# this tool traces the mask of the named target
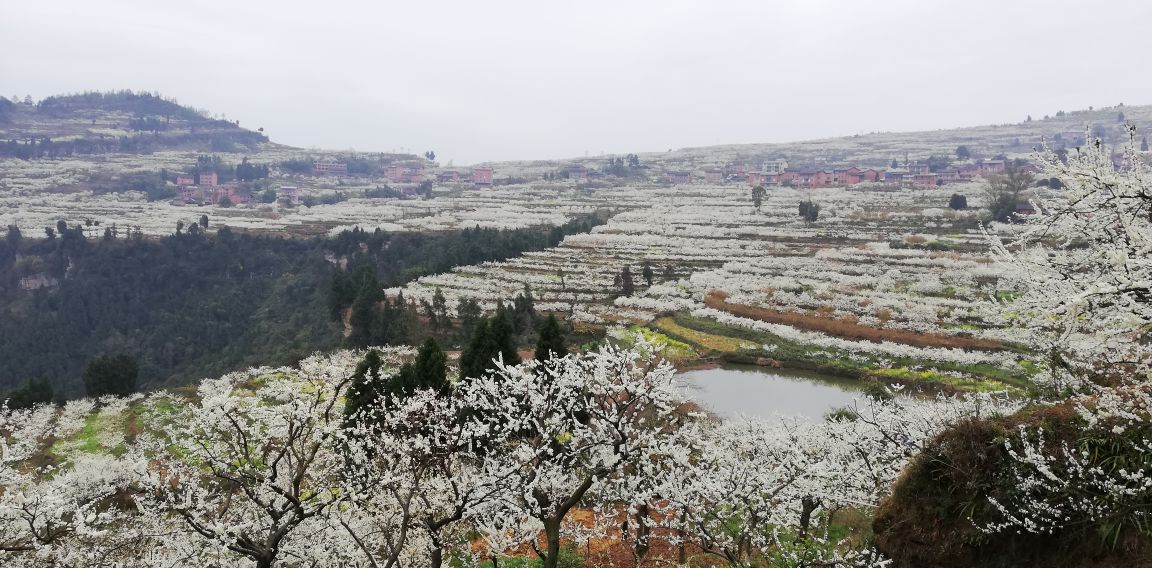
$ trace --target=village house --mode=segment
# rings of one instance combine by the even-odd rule
[[[916,188],[925,189],[935,188],[937,185],[937,174],[933,173],[915,173],[912,177],[912,186]]]
[[[723,171],[718,169],[709,169],[704,171],[704,180],[709,183],[721,183],[725,180],[725,176]]]
[[[294,205],[298,205],[300,202],[300,191],[299,187],[293,186],[280,186],[277,193],[278,200]]]
[[[193,177],[189,176],[178,176],[176,179],[176,185],[182,187],[187,186],[191,186],[195,185],[195,181]]]
[[[459,172],[451,170],[437,173],[437,181],[442,182],[460,182],[461,176]]]
[[[963,181],[960,170],[953,168],[937,172],[938,179],[941,185],[956,183]]]
[[[348,174],[346,163],[329,160],[314,160],[312,166],[313,175],[324,175],[347,176]]]
[[[778,175],[784,172],[788,167],[788,162],[785,160],[779,159],[777,160],[769,160],[762,163],[761,172],[768,174],[774,174]]]
[[[745,177],[748,184],[753,186],[762,185],[774,185],[780,183],[780,175],[776,174],[769,174],[761,172],[748,172]]]
[[[414,164],[391,164],[385,171],[385,178],[392,182],[409,183],[420,183],[424,181],[425,177],[423,164],[418,163]]]
[[[484,187],[491,187],[493,184],[493,170],[489,167],[478,167],[472,169],[472,182],[475,186]]]
[[[179,193],[178,200],[184,204],[190,203],[195,200],[197,188],[192,185],[180,185],[178,189]]]
[[[587,168],[581,164],[573,164],[565,168],[569,179],[577,181],[587,181],[589,173]]]
[[[673,171],[665,174],[665,179],[672,184],[687,184],[691,182],[691,174],[687,171]]]
[[[214,186],[218,185],[218,178],[217,174],[213,172],[214,173],[199,173],[199,181],[198,185],[203,186]]]
[[[1006,163],[1002,160],[990,160],[988,161],[980,162],[976,164],[977,171],[979,175],[984,175],[1000,173],[1004,172],[1006,168]]]
[[[899,169],[894,169],[892,170],[888,170],[884,172],[884,180],[898,186],[903,185],[906,181],[910,182],[913,174],[907,170]]]

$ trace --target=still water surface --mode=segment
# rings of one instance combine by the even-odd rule
[[[819,420],[829,409],[847,405],[860,395],[860,383],[814,373],[740,365],[727,365],[719,368],[689,371],[680,374],[679,379],[693,397],[703,408],[727,419],[741,415],[767,418],[776,415],[802,415]]]

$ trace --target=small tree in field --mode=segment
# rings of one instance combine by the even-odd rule
[[[650,261],[645,260],[642,265],[642,276],[647,286],[651,287],[653,284],[654,273]]]
[[[820,206],[809,200],[800,201],[799,208],[799,216],[809,223],[813,223],[818,219]]]
[[[988,197],[988,207],[991,218],[996,221],[1003,222],[1009,222],[1013,220],[1013,216],[1021,202],[1023,193],[1034,185],[1035,179],[1032,173],[1016,165],[1008,165],[1003,173],[992,176],[987,179],[985,191]]]
[[[948,207],[955,210],[967,209],[967,200],[965,195],[959,194],[953,194],[949,201]]]
[[[752,199],[755,209],[759,210],[761,207],[763,198],[766,192],[765,188],[761,185],[757,185],[752,188]]]

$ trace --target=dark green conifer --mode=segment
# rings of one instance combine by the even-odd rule
[[[550,314],[541,326],[535,352],[535,359],[542,363],[553,358],[562,358],[568,354],[564,335],[558,322],[553,314]]]

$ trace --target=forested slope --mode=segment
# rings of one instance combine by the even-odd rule
[[[455,266],[505,258],[555,245],[567,234],[589,230],[594,222],[586,219],[555,228],[537,228],[509,231],[477,229],[441,234],[347,232],[331,239],[284,239],[234,233],[226,227],[211,235],[199,226],[156,240],[106,233],[102,238],[84,236],[94,228],[66,227],[50,239],[31,239],[14,234],[0,244],[0,393],[35,378],[46,377],[60,394],[82,395],[81,373],[88,361],[103,354],[127,353],[139,360],[141,386],[179,385],[247,366],[287,364],[316,351],[337,348],[343,339],[343,324],[332,313],[334,283],[344,271],[372,271],[383,285],[397,285],[423,275],[448,270]]]

